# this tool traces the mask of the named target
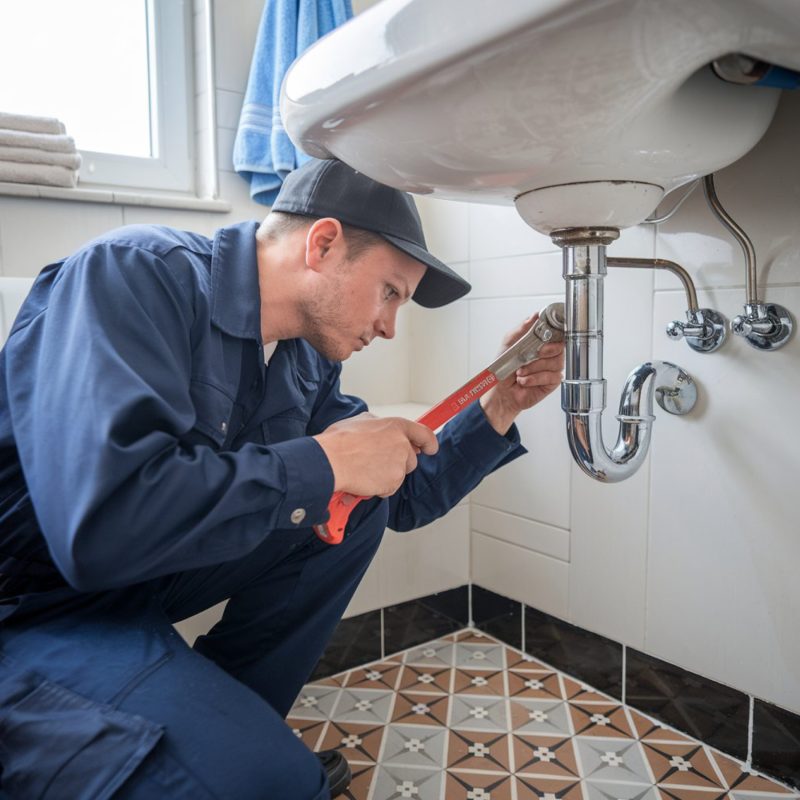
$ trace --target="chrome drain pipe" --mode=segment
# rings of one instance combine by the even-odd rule
[[[631,371],[624,387],[618,417],[620,427],[616,444],[610,452],[605,446],[602,433],[602,414],[606,405],[606,382],[603,376],[603,280],[606,274],[606,246],[618,237],[619,231],[610,227],[555,230],[550,236],[563,250],[563,275],[566,281],[565,318],[565,379],[562,384],[562,408],[566,414],[568,442],[574,458],[585,473],[602,482],[618,482],[632,476],[647,456],[654,417],[652,401],[654,395],[661,406],[671,413],[684,414],[690,410],[696,399],[696,388],[691,378],[683,370],[667,362],[648,362]]]

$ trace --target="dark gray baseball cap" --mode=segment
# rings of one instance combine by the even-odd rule
[[[428,252],[419,215],[413,200],[409,194],[377,182],[340,161],[313,159],[286,176],[271,210],[319,218],[332,217],[347,225],[377,233],[391,244],[428,267],[411,299],[428,308],[440,307],[464,296],[471,288],[470,284],[458,274]]]

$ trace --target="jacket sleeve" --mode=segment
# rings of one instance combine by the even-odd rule
[[[405,531],[426,525],[449,511],[485,477],[495,470],[527,452],[521,444],[517,427],[513,426],[505,436],[498,434],[491,426],[479,402],[475,402],[446,425],[438,434],[439,450],[434,456],[420,455],[417,468],[409,474],[400,489],[390,498],[388,527],[396,531]]]
[[[249,553],[272,529],[293,528],[292,511],[304,509],[303,526],[325,521],[334,478],[322,449],[309,436],[268,446],[247,444],[237,451],[217,452],[211,446],[186,444],[185,436],[196,420],[190,389],[194,302],[187,282],[180,282],[159,258],[146,250],[101,242],[65,261],[40,311],[13,330],[6,346],[10,413],[17,447],[37,518],[57,567],[74,588],[89,591],[125,585],[162,575],[231,560]]]

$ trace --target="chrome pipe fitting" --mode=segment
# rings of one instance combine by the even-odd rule
[[[696,390],[690,377],[679,368],[665,362],[649,362],[638,367],[629,375],[621,398],[619,415],[620,429],[615,447],[610,452],[605,446],[602,433],[602,414],[606,404],[606,382],[603,376],[603,280],[607,271],[606,246],[619,235],[614,228],[560,230],[552,234],[553,240],[563,248],[563,275],[566,281],[565,378],[562,384],[562,409],[566,412],[568,442],[574,458],[583,471],[591,477],[604,482],[618,482],[630,476],[639,468],[648,451],[653,421],[652,406],[653,396],[670,413],[688,413],[696,399]]]
[[[723,207],[716,193],[713,175],[709,174],[703,180],[706,200],[714,215],[739,243],[744,253],[746,272],[746,301],[743,314],[734,318],[731,323],[731,328],[734,334],[741,336],[753,347],[760,350],[774,350],[783,346],[789,339],[793,331],[794,323],[791,313],[784,307],[777,304],[767,304],[760,301],[758,297],[756,253],[751,240],[743,230]]]
[[[725,318],[718,312],[712,309],[698,307],[697,295],[691,276],[683,267],[672,261],[660,259],[608,258],[606,266],[620,268],[662,269],[670,272],[680,279],[685,291],[687,299],[686,323],[675,321],[668,323],[666,330],[667,336],[674,340],[684,338],[691,349],[700,352],[712,352],[719,348],[726,339],[727,331]]]

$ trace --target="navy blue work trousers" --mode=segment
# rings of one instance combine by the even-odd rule
[[[386,502],[372,501],[340,546],[328,546],[309,531],[273,531],[255,551],[242,559],[96,595],[61,590],[23,597],[14,614],[0,624],[0,798],[18,800],[96,800],[114,797],[123,800],[206,800],[321,800],[330,796],[326,777],[318,761],[283,720],[315,665],[380,543],[386,520]],[[203,610],[230,597],[223,619],[191,648],[175,632],[171,624]]]

